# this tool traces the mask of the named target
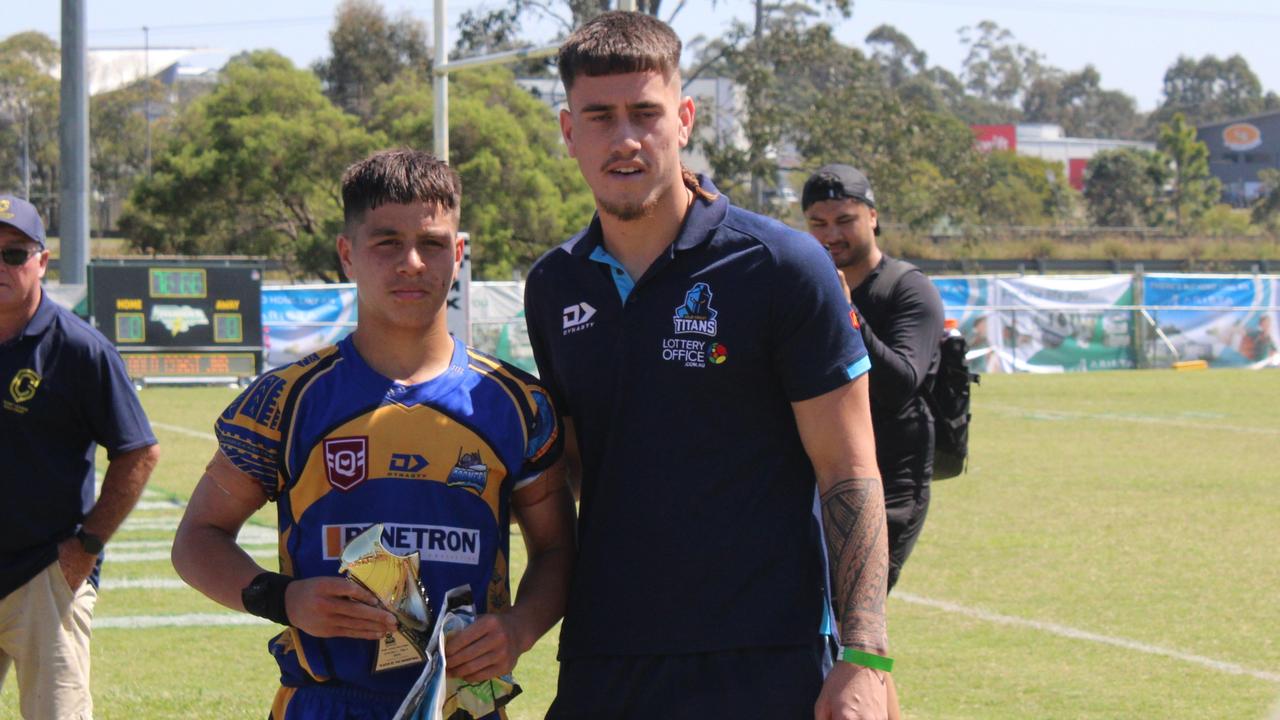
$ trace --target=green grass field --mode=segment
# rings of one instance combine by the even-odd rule
[[[905,716],[912,719],[1263,718],[1276,707],[1280,689],[1280,372],[1218,371],[1202,372],[1138,371],[1052,376],[987,376],[976,393],[970,474],[938,484],[924,533],[889,604],[891,643]],[[264,718],[277,680],[264,644],[274,631],[267,625],[197,625],[140,628],[99,627],[93,639],[93,681],[97,718]],[[227,613],[178,582],[166,558],[173,524],[213,448],[209,426],[234,393],[231,389],[155,388],[141,393],[164,449],[147,497],[109,549],[96,620],[105,626],[139,617]],[[515,674],[527,692],[510,707],[515,720],[541,718],[552,697],[556,673],[554,631],[520,662]],[[271,508],[253,519],[256,528],[242,537],[253,551],[270,557]],[[17,684],[11,679],[0,696],[0,717],[17,717]]]

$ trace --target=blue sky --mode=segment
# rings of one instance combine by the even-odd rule
[[[965,53],[956,30],[989,18],[1013,32],[1018,41],[1044,54],[1048,63],[1071,71],[1092,63],[1100,70],[1103,86],[1123,90],[1136,98],[1140,109],[1149,111],[1160,102],[1162,75],[1180,54],[1192,56],[1242,54],[1268,90],[1280,90],[1280,4],[1272,0],[1235,0],[1226,4],[1189,0],[1081,0],[856,0],[852,18],[829,17],[842,41],[862,47],[864,36],[881,23],[893,24],[929,55],[930,62],[958,72]],[[149,26],[152,46],[195,46],[217,50],[191,58],[187,63],[217,67],[239,50],[271,47],[304,66],[328,53],[327,38],[337,0],[222,0],[211,4],[153,0],[87,0],[90,47],[142,46],[144,25]],[[750,19],[753,6],[749,0],[689,0],[672,22],[686,44],[700,33],[715,36],[735,17]],[[60,31],[60,3],[53,0],[12,0],[4,12],[3,34],[34,28],[57,38]],[[433,13],[432,0],[383,0],[390,13],[405,11],[429,23]],[[452,25],[463,11],[498,7],[498,0],[450,0],[447,14]],[[548,40],[555,30],[552,23],[534,24],[532,35]],[[666,15],[678,0],[665,0]]]

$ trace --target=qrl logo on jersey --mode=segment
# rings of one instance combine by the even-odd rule
[[[342,491],[348,491],[368,478],[367,464],[368,446],[368,436],[326,439],[323,443],[327,479],[332,486]]]

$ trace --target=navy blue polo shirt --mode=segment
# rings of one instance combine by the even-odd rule
[[[0,540],[0,598],[24,584],[57,558],[57,543],[74,534],[95,501],[94,445],[105,446],[109,457],[157,443],[121,359],[112,345],[96,330],[42,293],[40,306],[22,333],[0,346]]]
[[[676,240],[634,284],[604,250],[599,221],[541,258],[528,275],[525,318],[541,377],[561,410],[573,419],[583,463],[578,557],[560,644],[560,659],[607,655],[669,654],[812,643],[824,616],[822,540],[813,512],[815,476],[798,434],[791,405],[843,386],[870,366],[859,333],[851,326],[850,307],[828,254],[814,239],[767,218],[736,208],[722,197],[694,203]]]

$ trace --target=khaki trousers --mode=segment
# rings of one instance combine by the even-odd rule
[[[0,687],[11,665],[16,666],[21,712],[24,720],[88,720],[92,718],[92,700],[90,692],[90,641],[93,610],[97,599],[97,590],[87,580],[73,593],[56,561],[38,575],[0,601]]]

